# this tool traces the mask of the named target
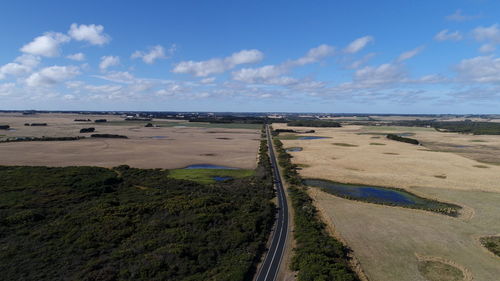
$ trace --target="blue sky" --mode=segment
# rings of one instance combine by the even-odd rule
[[[500,2],[491,0],[451,0],[429,1],[392,0],[312,1],[56,1],[18,1],[2,2],[0,13],[0,109],[79,110],[226,111],[347,112],[376,113],[500,113]]]

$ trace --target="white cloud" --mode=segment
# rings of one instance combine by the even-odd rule
[[[54,57],[58,56],[60,52],[59,48],[60,44],[70,41],[69,37],[61,33],[48,32],[43,35],[36,37],[33,41],[23,46],[20,50],[25,53],[42,56],[49,57]]]
[[[482,27],[482,26],[475,28],[472,32],[472,33],[476,40],[481,42],[484,41],[491,42],[496,44],[500,44],[500,30],[498,24],[495,24],[488,27]]]
[[[66,56],[66,58],[77,61],[84,61],[85,59],[85,54],[84,54],[80,52],[81,53],[77,53]]]
[[[356,71],[355,74],[354,79],[356,82],[365,86],[374,86],[392,83],[398,82],[405,78],[406,74],[403,70],[400,65],[393,64],[387,63],[376,67],[368,66]]]
[[[500,82],[500,58],[496,58],[492,56],[480,56],[469,59],[462,60],[456,67],[457,72],[458,71],[460,79],[463,81],[469,81],[481,83],[487,83]]]
[[[238,65],[243,64],[256,63],[262,60],[263,56],[262,52],[253,48],[252,50],[243,50],[239,52],[234,53],[230,56],[223,58],[216,58],[204,61],[187,61],[181,62],[176,65],[172,71],[175,73],[186,73],[191,74],[198,77],[203,77],[222,72],[232,69]]]
[[[78,41],[86,41],[93,45],[102,45],[107,44],[110,40],[110,36],[104,33],[104,27],[101,25],[94,25],[96,24],[86,25],[82,24],[80,25],[73,23],[70,27],[68,34],[74,39]]]
[[[453,21],[460,22],[472,20],[481,17],[478,15],[467,15],[463,13],[461,9],[457,9],[453,14],[446,16],[446,19],[450,21]]]
[[[205,84],[209,84],[213,83],[216,79],[215,77],[209,77],[207,78],[202,79],[201,78],[200,83]]]
[[[374,37],[370,36],[365,36],[360,38],[359,38],[351,42],[344,50],[346,53],[350,53],[353,54],[358,52],[364,48],[369,43],[374,41]]]
[[[324,44],[320,45],[320,46],[310,49],[306,55],[294,61],[292,61],[292,64],[301,65],[309,64],[312,63],[317,62],[322,59],[328,56],[332,55],[335,49],[334,47]]]
[[[148,52],[139,51],[135,51],[131,56],[131,58],[135,59],[136,58],[141,58],[144,62],[148,64],[152,64],[158,59],[165,59],[169,57],[175,52],[176,46],[172,45],[170,49],[166,52],[168,52],[168,57],[165,53],[165,49],[161,45],[157,45],[150,48],[149,48]]]
[[[239,81],[250,83],[255,83],[260,80],[265,80],[277,77],[284,74],[288,71],[288,67],[281,65],[275,66],[277,65],[267,65],[262,67],[256,68],[244,68],[234,72],[232,74],[233,79]]]
[[[462,34],[458,31],[456,31],[452,32],[447,29],[441,31],[434,36],[434,39],[438,41],[445,41],[449,40],[454,41],[459,41],[463,39],[463,38]]]
[[[112,71],[111,72],[107,72],[106,75],[99,75],[93,76],[104,80],[105,80],[113,82],[129,84],[129,83],[133,83],[136,79],[132,74],[128,72]]]
[[[259,82],[268,84],[279,85],[295,83],[297,81],[292,81],[290,77],[278,77],[289,72],[291,68],[317,62],[326,57],[332,55],[334,51],[334,47],[324,44],[308,50],[306,55],[298,59],[285,62],[279,65],[268,65],[256,68],[244,68],[232,73],[232,77],[234,80],[248,83],[255,83]]]
[[[38,65],[40,61],[39,57],[27,54],[25,54],[16,58],[14,62],[6,64],[0,67],[0,80],[4,79],[9,76],[19,76],[31,73],[34,67]]]
[[[483,44],[479,49],[480,52],[483,53],[490,53],[496,50],[496,46],[492,44]]]
[[[103,71],[107,70],[109,67],[118,65],[120,62],[120,60],[118,56],[103,56],[102,58],[101,56],[101,61],[99,65],[99,68]]]
[[[44,68],[38,72],[31,74],[26,80],[26,84],[31,87],[51,86],[68,79],[70,79],[80,74],[79,68],[75,66],[53,66]]]
[[[14,93],[15,89],[15,83],[3,83],[5,84],[0,84],[0,96],[5,96],[12,95]]]
[[[421,52],[422,52],[424,48],[425,47],[421,46],[414,49],[403,53],[398,57],[397,62],[401,62],[409,59],[412,58],[417,55]]]

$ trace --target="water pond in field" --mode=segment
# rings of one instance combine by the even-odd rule
[[[155,139],[165,139],[168,137],[166,136],[153,136],[150,138]]]
[[[286,148],[285,151],[288,152],[298,152],[303,150],[302,147],[289,147],[291,148]]]
[[[222,182],[226,181],[234,179],[232,178],[234,177],[226,176],[214,176],[213,179],[218,182]]]
[[[196,165],[191,165],[184,168],[185,169],[214,169],[231,170],[238,170],[239,168],[224,166],[215,165],[209,164],[194,164]]]
[[[401,189],[382,187],[339,183],[326,180],[316,179],[308,179],[304,180],[304,185],[322,188],[324,191],[343,198],[368,202],[377,204],[398,206],[417,209],[423,209],[440,213],[452,216],[457,216],[460,206],[452,204],[437,201],[421,197]]]

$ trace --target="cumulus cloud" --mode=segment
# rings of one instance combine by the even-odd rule
[[[434,36],[434,39],[437,41],[449,41],[447,40],[454,41],[459,41],[463,39],[463,38],[462,34],[458,31],[456,31],[452,32],[447,29],[441,31]]]
[[[369,66],[363,68],[356,71],[354,76],[354,80],[358,83],[364,86],[375,86],[393,83],[398,82],[405,78],[406,74],[400,65],[395,64],[387,63],[375,67]]]
[[[120,60],[118,56],[103,56],[102,58],[101,56],[101,61],[99,65],[99,68],[103,71],[107,70],[109,67],[118,65],[120,62]]]
[[[5,78],[9,76],[19,76],[31,73],[34,67],[38,65],[40,61],[39,57],[27,54],[18,57],[12,62],[4,65],[0,67],[0,80]]]
[[[233,68],[241,64],[247,64],[260,62],[263,58],[263,53],[255,49],[250,50],[243,50],[239,52],[234,53],[230,56],[223,58],[216,58],[204,61],[187,61],[181,62],[176,65],[172,71],[175,73],[184,73],[191,74],[198,77],[205,77],[210,75],[224,72]]]
[[[23,46],[20,50],[25,53],[42,56],[49,57],[55,57],[59,55],[60,51],[59,46],[63,43],[70,41],[69,37],[61,33],[48,32],[43,35],[36,37],[33,41]]]
[[[461,9],[457,9],[453,14],[446,16],[446,19],[450,21],[453,21],[460,22],[472,20],[481,17],[478,15],[467,15],[463,13]]]
[[[104,27],[101,25],[97,25],[93,24],[87,25],[82,24],[80,25],[73,23],[70,27],[68,33],[74,40],[81,41],[86,41],[93,45],[102,45],[107,44],[110,40],[110,36],[104,33]]]
[[[483,53],[490,53],[496,50],[496,46],[493,44],[483,44],[479,49],[480,52]]]
[[[425,47],[421,46],[414,49],[403,53],[397,58],[397,62],[401,62],[409,59],[412,58],[417,55],[421,52],[422,52],[424,48]]]
[[[500,43],[500,30],[498,24],[493,24],[492,26],[486,27],[480,26],[474,29],[472,32],[473,35],[477,41],[486,41],[498,44]]]
[[[5,84],[0,84],[0,96],[5,96],[12,95],[14,92],[16,87],[15,83],[3,83]]]
[[[317,62],[324,58],[333,54],[335,49],[334,47],[324,44],[320,45],[320,46],[313,48],[308,51],[306,55],[294,61],[292,61],[292,64],[299,65],[303,65]]]
[[[362,50],[365,46],[374,41],[374,37],[370,36],[365,36],[360,38],[359,38],[351,42],[344,50],[347,53],[349,53],[353,54],[358,52]]]
[[[81,53],[77,53],[66,56],[66,58],[77,61],[83,61],[85,60],[85,56],[84,54],[80,52]]]
[[[112,72],[107,72],[106,75],[99,75],[93,76],[104,80],[120,83],[125,83],[125,84],[129,83],[133,83],[136,79],[131,73],[127,72],[115,71],[110,71]]]
[[[30,75],[26,80],[26,84],[31,87],[36,87],[51,86],[68,79],[70,79],[80,74],[79,68],[75,66],[53,66],[47,67],[41,70]]]
[[[159,45],[158,45],[151,47],[147,52],[141,51],[135,51],[131,56],[131,58],[135,59],[136,58],[141,58],[144,62],[148,64],[152,64],[158,59],[165,59],[171,56],[175,51],[175,45],[174,45],[167,51],[168,53],[168,57],[165,53],[165,50],[163,46]]]
[[[289,84],[293,83],[290,77],[286,77],[276,78],[289,72],[291,68],[317,62],[326,57],[332,55],[334,51],[334,47],[324,44],[317,47],[310,49],[304,56],[297,59],[285,62],[279,65],[268,65],[256,68],[244,68],[232,73],[232,78],[237,81],[249,83],[263,82],[264,83],[277,85],[282,84]]]
[[[456,70],[458,71],[460,79],[463,81],[469,81],[481,83],[487,83],[500,82],[500,58],[496,58],[492,56],[480,56],[469,59],[464,59],[456,66]]]

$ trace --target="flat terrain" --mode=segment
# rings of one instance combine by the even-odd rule
[[[476,161],[471,157],[467,157],[462,154],[474,154],[474,147],[487,146],[491,157],[500,157],[493,154],[500,152],[500,136],[483,136],[463,135],[455,133],[442,133],[426,128],[400,127],[373,127],[348,126],[340,128],[311,128],[317,132],[313,134],[303,134],[308,136],[312,135],[330,137],[326,139],[306,140],[287,140],[287,134],[281,134],[285,147],[303,147],[303,152],[290,152],[294,157],[294,163],[306,165],[301,172],[302,176],[308,178],[323,178],[345,183],[352,183],[404,188],[410,188],[414,186],[467,190],[475,190],[500,192],[500,166]],[[409,137],[424,141],[424,145],[420,146],[389,140],[385,136],[385,132],[396,133],[408,133],[415,134]],[[425,146],[431,140],[435,142],[442,142],[449,146],[462,144],[466,143],[468,147],[456,147],[459,153],[451,152],[435,151]],[[288,128],[304,130],[304,127],[288,127],[284,124],[275,124],[274,128]],[[480,140],[485,142],[476,142]]]
[[[180,168],[194,164],[210,164],[249,169],[255,168],[257,151],[260,139],[260,127],[255,125],[192,123],[176,120],[153,120],[153,124],[158,127],[143,127],[148,122],[138,121],[123,121],[123,117],[111,115],[44,114],[29,115],[1,113],[0,118],[0,124],[10,125],[13,130],[0,130],[0,140],[10,137],[41,137],[90,136],[90,134],[79,134],[81,128],[95,127],[97,133],[101,133],[125,135],[129,139],[85,139],[76,141],[24,142],[0,143],[0,165],[83,166],[89,165],[93,166],[110,167],[126,164],[138,168],[163,168],[167,169]],[[99,119],[107,119],[108,123],[76,122],[73,119],[88,119],[92,120]],[[47,123],[48,126],[33,127],[24,125],[24,123]]]
[[[454,218],[425,211],[378,205],[343,199],[311,187],[310,193],[325,220],[334,230],[353,250],[367,276],[374,281],[408,280],[425,281],[424,275],[433,280],[496,280],[500,273],[500,259],[483,247],[479,241],[480,237],[500,234],[499,216],[500,212],[500,166],[475,161],[483,156],[474,152],[474,147],[485,146],[493,155],[500,147],[500,136],[477,136],[438,132],[432,129],[403,127],[373,127],[347,126],[342,128],[313,128],[317,133],[307,135],[326,136],[330,139],[302,140],[283,140],[285,147],[302,147],[303,151],[290,153],[294,156],[293,161],[301,167],[300,174],[306,178],[321,178],[340,182],[403,188],[419,195],[464,206],[463,216]],[[409,137],[421,140],[425,145],[418,146],[385,139],[385,133],[412,133]],[[444,152],[426,144],[432,142],[438,142],[448,146],[456,146],[457,152]],[[291,128],[276,123],[273,128]]]

